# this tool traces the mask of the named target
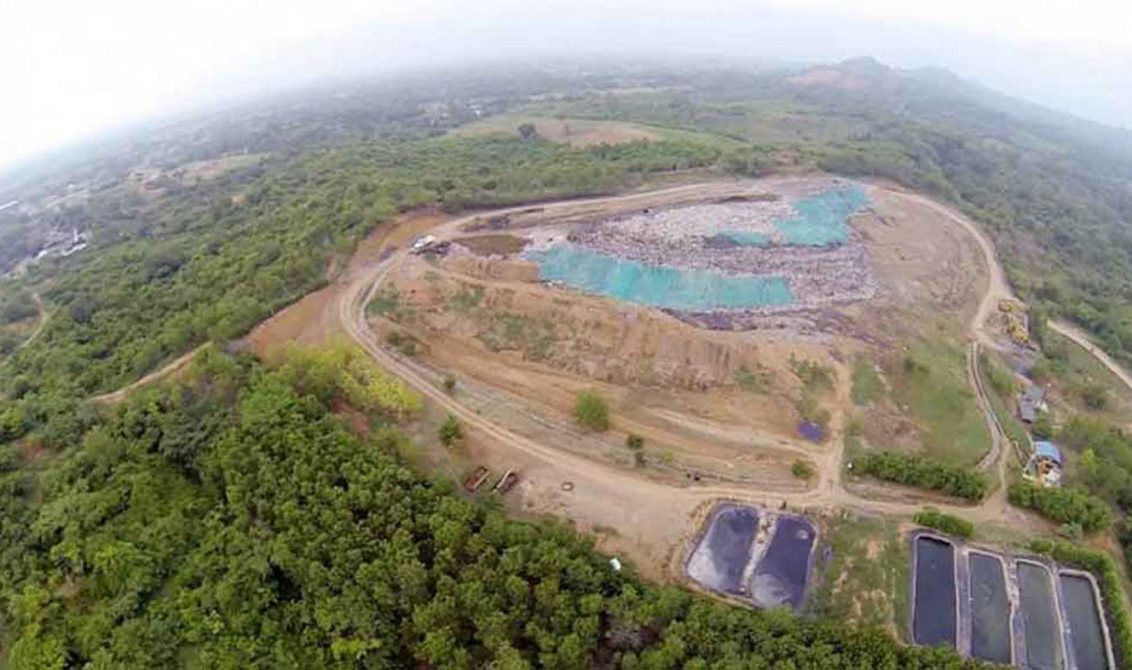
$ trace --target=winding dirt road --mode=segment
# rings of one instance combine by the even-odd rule
[[[1113,359],[1102,349],[1091,341],[1087,333],[1081,329],[1067,322],[1058,320],[1049,322],[1048,326],[1055,331],[1076,343],[1083,348],[1119,378],[1126,387],[1132,390],[1132,377],[1125,368]]]

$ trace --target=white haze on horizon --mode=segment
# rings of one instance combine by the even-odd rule
[[[7,0],[0,9],[0,169],[40,152],[84,139],[100,131],[207,103],[256,96],[322,80],[470,62],[593,54],[668,55],[692,54],[817,62],[869,55],[895,67],[940,66],[1006,93],[1107,124],[1132,127],[1132,41],[1125,37],[1132,18],[1132,4],[1087,0],[1036,3],[1025,0],[937,0],[911,3],[894,0],[793,0],[672,2],[668,0],[614,2],[491,0],[304,1],[200,0],[190,3],[137,0],[78,2],[66,0]]]

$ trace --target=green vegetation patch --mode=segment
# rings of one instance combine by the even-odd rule
[[[574,418],[580,426],[591,431],[601,432],[607,430],[610,424],[608,404],[604,397],[597,390],[586,390],[579,394],[576,400],[574,411]],[[643,447],[643,440],[640,446]]]
[[[485,287],[478,284],[462,284],[454,294],[449,297],[448,302],[450,308],[461,313],[465,313],[479,307],[482,302],[485,292]]]
[[[486,315],[487,325],[477,335],[487,348],[494,352],[509,350],[520,350],[529,359],[539,361],[547,359],[558,340],[555,323],[549,317],[537,318],[513,312],[502,312]]]
[[[842,668],[974,668],[951,652],[903,647],[880,632],[729,606],[673,588],[645,585],[628,565],[616,572],[588,539],[562,524],[511,522],[501,512],[454,496],[449,487],[407,469],[397,457],[407,438],[388,428],[364,439],[350,432],[330,413],[335,394],[353,384],[307,353],[278,371],[209,351],[181,381],[136,393],[85,433],[81,445],[51,462],[27,463],[7,452],[0,478],[4,523],[0,525],[0,563],[7,587],[0,593],[6,663],[16,668],[59,668],[90,665],[115,668],[244,667],[317,668],[400,667],[732,667],[756,661],[769,667]]]
[[[852,379],[851,393],[854,403],[859,406],[867,406],[883,396],[885,389],[884,383],[872,361],[860,355],[853,360],[851,371]]]
[[[980,473],[971,469],[952,466],[923,455],[884,451],[880,452],[864,452],[852,461],[852,469],[854,473],[900,484],[938,491],[950,495],[974,501],[982,500],[988,490],[988,483]]]
[[[974,525],[970,522],[953,515],[944,513],[928,508],[915,514],[913,518],[914,523],[941,531],[946,534],[968,539],[974,536]]]
[[[734,374],[734,379],[737,385],[743,390],[749,392],[762,394],[768,392],[773,381],[773,373],[760,365],[756,365],[755,370],[744,364],[737,369]]]
[[[961,348],[939,342],[921,342],[912,346],[889,377],[892,382],[892,399],[900,408],[905,408],[919,426],[924,451],[933,458],[952,465],[975,465],[990,448],[990,436],[983,413],[979,408],[975,393],[967,379],[964,353]]]
[[[1007,369],[998,358],[985,353],[980,353],[979,370],[985,389],[989,390],[988,399],[991,409],[1011,442],[1024,448],[1031,442],[1026,428],[1012,410],[1015,400],[1016,385],[1013,374]]]
[[[903,632],[905,628],[910,559],[907,544],[901,540],[896,524],[886,519],[846,516],[830,522],[826,540],[830,549],[828,561],[818,566],[819,579],[809,599],[808,610],[817,616],[859,625]]]
[[[792,354],[789,363],[792,370],[801,383],[804,390],[813,393],[825,393],[833,390],[836,382],[836,372],[831,368],[815,361],[796,359]]]
[[[1008,498],[1010,503],[1017,506],[1035,510],[1044,516],[1058,523],[1069,526],[1076,526],[1086,533],[1092,533],[1108,529],[1112,523],[1111,512],[1107,503],[1083,490],[1071,487],[1065,488],[1050,488],[1038,486],[1027,482],[1017,482],[1008,487]]]

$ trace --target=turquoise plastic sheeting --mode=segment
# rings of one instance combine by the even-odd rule
[[[680,269],[662,266],[653,266],[592,251],[578,246],[563,244],[545,250],[529,251],[523,255],[540,265],[540,279],[558,281],[584,291],[644,305],[683,310],[738,309],[791,304],[795,298],[782,276],[729,276],[706,270]]]
[[[825,246],[841,244],[847,239],[848,233],[847,219],[869,203],[869,199],[863,189],[856,186],[828,190],[817,195],[801,199],[794,204],[795,216],[779,220],[774,224],[787,244],[803,246]]]

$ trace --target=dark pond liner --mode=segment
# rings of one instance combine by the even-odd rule
[[[804,599],[815,540],[814,527],[804,519],[782,515],[777,521],[773,536],[756,570],[753,590],[756,603],[763,607],[789,606],[796,611],[801,605]]]
[[[957,602],[955,578],[955,552],[951,544],[929,536],[919,536],[915,543],[915,559],[913,621],[913,638],[915,643],[928,646],[945,644],[955,648],[957,628],[956,619]]]
[[[823,441],[825,437],[823,428],[818,424],[811,422],[803,421],[798,424],[798,431],[801,436],[812,442],[819,443]]]
[[[1044,566],[1026,561],[1017,561],[1018,584],[1025,640],[1025,658],[1020,659],[1022,666],[1037,670],[1054,670],[1062,667],[1061,632],[1056,606],[1054,587],[1050,573]]]
[[[1087,577],[1070,573],[1060,573],[1059,577],[1065,610],[1068,620],[1073,656],[1078,670],[1107,670],[1109,666],[1107,658],[1107,646],[1102,627],[1102,620],[1093,585]]]
[[[971,610],[971,655],[977,659],[1006,665],[1012,663],[1011,642],[1011,610],[1007,592],[1002,561],[998,557],[971,551],[968,555]]]
[[[728,505],[718,508],[707,532],[694,552],[693,557],[705,551],[710,558],[713,574],[693,576],[706,587],[729,594],[747,593],[742,582],[743,573],[750,559],[753,541],[758,527],[758,514],[755,509],[747,506]]]

